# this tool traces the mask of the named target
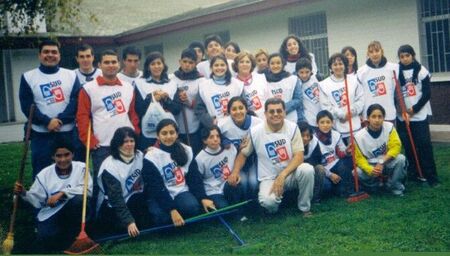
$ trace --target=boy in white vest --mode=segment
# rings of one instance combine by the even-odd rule
[[[136,86],[136,82],[134,81],[143,76],[143,72],[139,69],[141,57],[141,51],[137,48],[133,46],[129,46],[124,49],[122,53],[123,68],[122,68],[121,72],[117,74],[118,78],[129,83],[134,87]]]
[[[258,158],[258,179],[260,183],[258,198],[260,205],[270,213],[276,213],[283,198],[284,190],[298,189],[299,193],[297,205],[299,209],[303,213],[305,217],[311,215],[310,208],[313,195],[314,179],[314,168],[310,165],[303,162],[303,156],[304,148],[300,131],[295,123],[285,119],[285,106],[283,100],[276,98],[270,98],[265,103],[265,112],[266,122],[261,123],[256,126],[251,128],[249,141],[247,145],[241,150],[236,159],[233,171],[241,169],[244,165],[247,157],[255,150]],[[239,182],[239,176],[230,176],[228,180],[229,185],[236,186]]]
[[[72,161],[74,148],[72,144],[69,140],[62,138],[58,138],[53,142],[51,154],[55,163],[45,168],[36,176],[36,180],[28,191],[24,189],[23,185],[19,183],[15,184],[14,192],[38,210],[37,219],[37,233],[36,250],[40,252],[67,248],[73,241],[79,231],[81,218],[84,182],[85,164],[77,161]],[[88,190],[89,197],[92,191],[92,179],[89,179]]]

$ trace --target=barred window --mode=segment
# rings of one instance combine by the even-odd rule
[[[329,52],[328,51],[328,45],[327,24],[325,11],[304,16],[295,17],[289,18],[289,23],[288,28],[289,34],[294,34],[298,36],[308,51],[314,54],[315,58],[319,71],[325,75],[328,75],[328,67],[327,65]]]
[[[423,64],[429,68],[430,72],[440,73],[441,72],[450,72],[450,31],[449,27],[450,15],[450,0],[421,0],[421,24],[422,52],[421,60]]]

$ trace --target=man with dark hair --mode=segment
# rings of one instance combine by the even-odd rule
[[[62,137],[71,138],[75,124],[76,100],[80,86],[79,82],[74,71],[58,67],[61,58],[60,53],[60,46],[56,41],[50,40],[45,40],[39,46],[39,52],[38,57],[40,61],[40,66],[23,74],[20,81],[19,96],[21,109],[25,116],[29,116],[30,106],[35,103],[35,108],[32,123],[31,149],[32,157],[33,178],[37,175],[40,170],[52,163],[50,148],[50,143],[57,133]]]
[[[285,190],[299,189],[299,193],[297,201],[298,208],[306,216],[311,215],[310,209],[311,201],[313,195],[314,177],[314,168],[310,165],[303,162],[304,154],[304,148],[300,131],[296,124],[290,121],[285,119],[286,114],[284,102],[280,99],[276,98],[270,98],[265,103],[265,113],[266,121],[251,128],[248,143],[244,148],[242,148],[236,159],[232,173],[228,178],[228,183],[235,187],[240,181],[239,172],[244,165],[248,156],[254,151],[256,152],[258,161],[258,172],[259,190],[258,199],[261,206],[271,213],[276,212],[283,198],[283,194]]]
[[[77,54],[75,57],[79,67],[78,69],[75,69],[75,73],[76,73],[81,85],[83,85],[87,82],[91,81],[101,74],[101,70],[96,68],[93,64],[94,62],[94,52],[93,47],[87,44],[83,44],[77,48]]]
[[[123,67],[121,71],[118,75],[118,78],[129,83],[135,87],[135,80],[141,77],[143,72],[139,70],[139,68],[141,57],[141,52],[137,47],[133,46],[128,46],[123,50],[122,55]]]
[[[210,60],[214,57],[218,55],[220,55],[224,53],[223,42],[220,36],[216,35],[210,35],[205,39],[204,44],[208,59],[197,64],[197,68],[200,74],[205,77],[205,78],[210,79],[211,72],[210,65]],[[233,76],[234,74],[234,70],[232,69],[233,63],[233,61],[227,61],[228,63],[228,67]]]

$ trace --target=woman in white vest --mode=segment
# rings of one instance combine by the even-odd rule
[[[296,123],[304,120],[302,96],[301,83],[297,77],[291,73],[284,70],[285,62],[281,55],[277,53],[269,55],[269,70],[264,73],[266,77],[268,84],[268,94],[267,98],[279,98],[285,102],[286,109],[286,119]]]
[[[157,126],[157,136],[158,140],[154,146],[150,147],[145,155],[142,172],[145,186],[145,192],[149,205],[149,210],[153,218],[153,222],[158,225],[172,222],[176,226],[180,226],[184,225],[184,219],[201,214],[202,208],[207,212],[216,208],[213,202],[207,196],[204,189],[203,182],[196,163],[193,159],[193,153],[191,148],[178,141],[178,128],[174,120],[168,119],[163,119]]]
[[[161,105],[163,110],[166,112],[167,118],[175,119],[174,115],[180,114],[180,105],[173,101],[177,88],[176,83],[169,79],[167,72],[168,68],[161,53],[157,52],[151,52],[146,58],[144,66],[143,76],[139,79],[136,80],[135,94],[136,99],[135,108],[140,120],[141,129],[142,133],[139,139],[138,148],[142,151],[156,142],[156,133],[155,131],[156,125],[152,119],[155,113],[150,112],[150,103],[157,103]]]
[[[406,174],[406,159],[404,155],[400,154],[401,150],[401,144],[400,139],[396,130],[392,123],[383,121],[386,113],[382,106],[378,104],[369,105],[367,112],[368,122],[368,126],[356,133],[355,138],[356,146],[355,148],[356,162],[358,166],[358,174],[362,184],[367,191],[376,192],[377,189],[384,186],[396,196],[403,196],[405,187],[402,183]]]
[[[139,229],[147,225],[145,215],[149,216],[146,205],[142,203],[145,199],[143,193],[143,184],[141,175],[143,158],[143,153],[135,148],[137,136],[131,128],[127,127],[122,127],[116,130],[111,141],[111,155],[104,160],[99,170],[98,177],[98,183],[100,191],[98,196],[97,209],[99,213],[99,226],[109,231],[122,231],[127,230],[128,234],[132,237],[139,235]]]
[[[250,128],[255,126],[263,121],[257,117],[248,114],[248,108],[245,99],[242,97],[232,97],[228,104],[228,110],[229,116],[219,121],[218,125],[225,140],[230,140],[239,152],[241,145],[245,145],[249,141],[245,141],[248,137],[250,132]],[[242,187],[243,195],[246,199],[256,198],[258,187],[256,160],[256,154],[253,154],[248,157],[246,163],[242,169],[230,175],[236,176],[240,178],[240,186]]]
[[[295,65],[299,58],[307,58],[311,61],[312,65],[312,72],[315,76],[318,72],[317,64],[316,64],[314,55],[308,51],[301,41],[297,36],[293,35],[288,35],[283,41],[280,47],[279,53],[281,54],[283,58],[286,62],[286,67],[285,65],[284,70],[292,74],[295,74]]]
[[[66,138],[57,136],[50,146],[51,155],[55,163],[45,168],[37,175],[35,180],[31,187],[28,191],[24,189],[23,185],[19,183],[15,184],[15,193],[38,210],[37,217],[37,238],[34,252],[44,253],[50,251],[65,249],[72,243],[79,230],[83,198],[84,177],[85,171],[85,164],[81,162],[72,161],[73,157],[74,147],[70,141]],[[88,196],[90,197],[92,193],[92,179],[89,179],[88,190]]]
[[[264,75],[253,72],[256,65],[256,61],[252,54],[245,51],[238,54],[234,60],[233,69],[237,74],[236,78],[244,83],[243,95],[246,100],[250,110],[254,112],[259,118],[264,118],[264,105],[266,98],[268,95],[268,91],[267,81]]]
[[[194,110],[197,117],[203,126],[209,127],[213,124],[217,124],[218,120],[224,118],[227,114],[227,106],[230,99],[235,96],[240,96],[243,91],[243,82],[240,81],[233,77],[228,66],[226,57],[223,55],[217,55],[212,58],[210,62],[210,67],[212,71],[211,78],[203,81],[199,84],[199,94],[196,101],[197,103]]]
[[[350,136],[350,132],[354,132],[361,129],[360,115],[364,108],[364,93],[362,87],[357,81],[356,77],[352,75],[346,75],[348,62],[346,57],[342,54],[336,53],[331,56],[328,62],[328,66],[331,71],[331,75],[327,78],[319,83],[319,98],[321,109],[329,111],[332,114],[335,121],[333,127],[341,134],[345,141]],[[351,116],[353,131],[350,131],[349,120]],[[347,83],[348,91],[349,95],[346,94],[346,81]],[[350,112],[349,114],[347,104],[350,104]]]

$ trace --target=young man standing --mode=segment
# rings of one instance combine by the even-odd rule
[[[87,82],[94,80],[97,76],[101,75],[101,70],[93,66],[94,60],[94,52],[93,47],[87,44],[82,44],[84,45],[79,46],[77,50],[76,60],[79,66],[80,67],[74,70],[79,80],[81,85],[83,85]]]
[[[224,53],[223,44],[222,39],[217,35],[211,35],[206,38],[204,44],[208,58],[208,59],[197,64],[197,68],[199,73],[204,77],[208,79],[210,79],[211,74],[210,61],[214,56],[220,55]],[[227,60],[229,69],[233,76],[235,76],[234,71],[232,67],[233,65],[233,61],[228,61]]]
[[[142,77],[142,73],[143,72],[138,69],[140,64],[141,56],[141,51],[137,48],[133,46],[129,46],[124,49],[122,53],[123,67],[120,73],[117,75],[119,79],[125,81],[129,83],[134,87],[136,86],[135,80],[141,77]]]
[[[300,211],[306,216],[311,216],[310,208],[314,184],[314,168],[309,164],[303,162],[304,150],[300,131],[295,123],[285,119],[285,104],[281,99],[275,98],[270,98],[265,103],[265,112],[266,122],[261,123],[251,128],[248,144],[241,150],[236,159],[232,173],[228,178],[228,183],[233,186],[236,186],[240,180],[239,174],[248,156],[255,150],[258,161],[258,181],[260,181],[258,199],[261,206],[271,213],[276,213],[283,198],[284,190],[298,189],[299,192],[297,204]]]
[[[32,123],[31,149],[32,155],[33,180],[39,171],[53,162],[51,157],[50,148],[50,143],[57,133],[62,137],[71,138],[75,124],[76,100],[79,91],[80,85],[75,73],[73,71],[59,67],[60,57],[60,46],[56,41],[50,40],[45,40],[39,46],[39,54],[40,66],[23,74],[20,81],[19,96],[21,109],[25,116],[29,116],[30,106],[35,103],[35,108]]]

